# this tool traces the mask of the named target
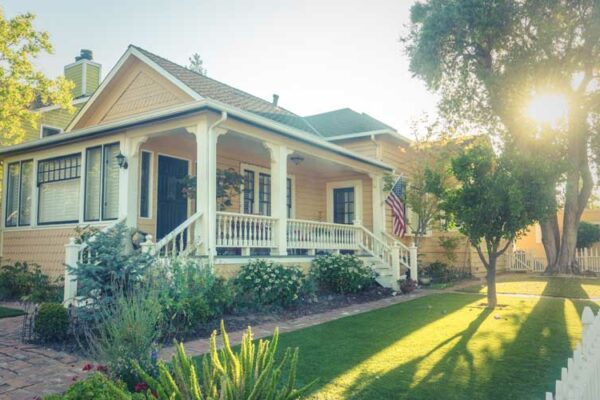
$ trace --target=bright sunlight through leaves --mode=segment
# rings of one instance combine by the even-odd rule
[[[529,104],[527,112],[528,117],[541,124],[549,125],[554,128],[567,117],[569,110],[567,99],[563,95],[557,94],[538,94],[532,98]]]

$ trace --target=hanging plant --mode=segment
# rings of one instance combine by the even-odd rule
[[[233,198],[241,193],[244,176],[231,168],[225,170],[217,169],[217,191],[216,195],[217,201],[217,207],[219,211],[222,211],[229,207],[231,207]],[[185,197],[189,199],[193,199],[196,197],[197,187],[196,185],[197,181],[195,176],[186,176],[180,180],[180,183],[183,187],[182,192]]]

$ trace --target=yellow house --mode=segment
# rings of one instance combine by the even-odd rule
[[[366,258],[378,273],[381,285],[395,288],[406,270],[417,277],[417,250],[408,236],[401,241],[391,235],[391,212],[384,202],[383,181],[385,174],[409,175],[416,162],[409,148],[410,140],[380,121],[347,108],[303,118],[279,106],[277,97],[267,101],[187,69],[136,46],[130,46],[96,90],[87,77],[100,77],[89,71],[97,66],[88,56],[73,63],[83,71],[81,76],[66,69],[67,76],[79,81],[80,110],[61,131],[25,143],[0,149],[0,158],[5,166],[1,249],[4,260],[24,260],[40,264],[46,273],[56,276],[65,273],[64,264],[74,265],[86,247],[74,243],[75,228],[86,224],[106,229],[120,221],[147,234],[143,248],[163,257],[186,253],[211,260],[219,274],[230,275],[251,257],[272,258],[286,264],[307,265],[318,252],[352,252]],[[226,209],[219,209],[216,198],[217,170],[233,170],[244,176],[243,190]],[[466,244],[460,249],[459,264],[472,267],[475,274],[482,274],[481,265],[473,261],[471,248]],[[430,260],[439,258],[438,233],[434,232],[422,241]],[[182,178],[196,177],[196,191],[193,199],[183,196]],[[74,297],[76,284],[67,276],[64,298]]]

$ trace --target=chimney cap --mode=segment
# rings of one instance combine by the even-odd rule
[[[279,99],[279,95],[277,94],[273,94],[273,98],[272,103],[275,107],[276,105],[277,107]]]
[[[89,49],[81,49],[80,51],[80,55],[75,57],[75,61],[79,61],[83,59],[88,60],[93,60],[93,51]]]

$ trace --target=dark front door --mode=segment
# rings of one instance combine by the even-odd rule
[[[341,224],[353,224],[355,217],[355,195],[353,186],[348,188],[338,188],[333,190],[333,222]]]
[[[157,226],[157,239],[158,241],[187,219],[187,200],[183,193],[183,186],[181,179],[188,175],[188,161],[165,156],[159,155],[158,161]]]

